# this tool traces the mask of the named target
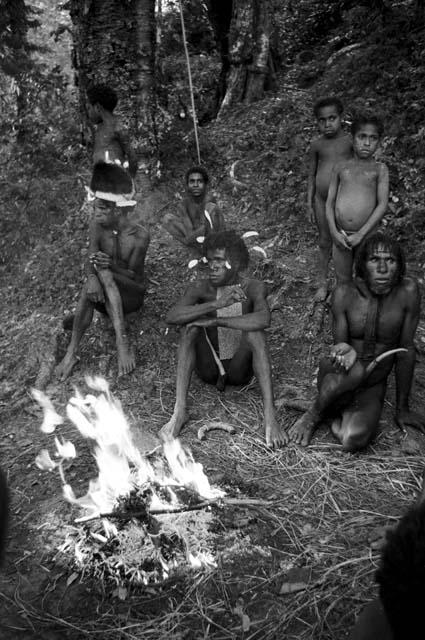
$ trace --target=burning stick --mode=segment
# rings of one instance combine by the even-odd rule
[[[148,512],[151,515],[162,515],[180,513],[204,509],[214,505],[223,508],[227,506],[238,507],[243,507],[258,508],[271,506],[274,502],[264,500],[245,498],[240,499],[223,497],[218,498],[204,501],[194,505],[166,508],[161,509],[157,508],[149,509]],[[143,516],[146,516],[147,511],[122,512],[119,511],[83,516],[74,520],[75,523],[83,523],[104,518],[108,518],[126,520]]]

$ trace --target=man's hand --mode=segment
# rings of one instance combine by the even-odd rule
[[[410,426],[420,431],[425,434],[425,417],[418,413],[419,412],[411,411],[407,408],[402,409],[396,409],[395,421],[398,426],[402,431],[406,431],[406,427]]]
[[[314,208],[311,204],[308,204],[306,210],[306,216],[309,223],[314,224],[316,220],[316,218]]]
[[[90,256],[90,263],[98,270],[107,269],[111,267],[112,261],[111,257],[102,251],[98,251]]]
[[[204,328],[213,327],[217,327],[217,319],[215,318],[201,318],[188,323],[187,326],[188,328],[196,326],[197,327],[206,327]]]
[[[343,234],[339,232],[337,232],[331,235],[334,242],[338,248],[347,250],[351,250],[351,245],[348,239],[348,237]]]
[[[231,305],[237,302],[242,302],[247,300],[247,297],[244,292],[240,285],[233,285],[226,288],[222,295],[217,300],[217,308],[220,309]]]
[[[341,370],[349,371],[353,366],[357,359],[357,353],[353,347],[346,343],[338,343],[331,348],[330,357],[336,369]]]
[[[91,302],[96,303],[103,303],[105,300],[104,296],[103,289],[98,279],[95,275],[90,275],[88,279],[87,288],[87,297]]]

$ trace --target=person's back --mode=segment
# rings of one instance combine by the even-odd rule
[[[117,96],[114,90],[105,85],[95,85],[88,90],[87,94],[90,106],[89,115],[90,119],[96,126],[93,149],[93,166],[100,162],[115,163],[120,164],[123,168],[127,169],[133,178],[137,171],[137,161],[136,156],[128,140],[128,135],[122,128],[117,118],[113,112],[118,102]]]

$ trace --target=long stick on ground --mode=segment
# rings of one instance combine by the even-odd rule
[[[143,511],[125,512],[116,512],[102,513],[90,516],[84,516],[75,519],[75,523],[82,523],[103,518],[110,518],[126,520],[135,517],[147,515],[157,515],[179,513],[189,511],[199,510],[214,505],[220,506],[247,507],[263,507],[272,505],[272,501],[258,499],[244,498],[229,498],[223,497],[208,500],[192,505],[174,507],[159,509],[147,509]]]
[[[184,49],[186,58],[189,85],[191,101],[191,107],[194,130],[195,139],[196,147],[197,152],[198,164],[201,164],[201,160],[199,144],[197,125],[197,121],[195,108],[193,88],[189,54],[187,46],[186,33],[183,13],[183,9],[181,0],[179,0],[180,16]]]

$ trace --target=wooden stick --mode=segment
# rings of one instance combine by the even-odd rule
[[[202,509],[215,504],[221,507],[230,506],[253,507],[251,508],[259,507],[270,506],[273,502],[258,499],[244,498],[241,499],[221,497],[200,502],[194,505],[184,506],[162,509],[155,509],[142,511],[126,512],[115,512],[103,513],[91,516],[85,516],[73,520],[77,523],[83,523],[98,519],[107,518],[113,518],[125,520],[144,515],[162,515],[186,512]]]

